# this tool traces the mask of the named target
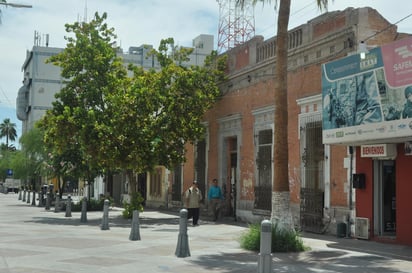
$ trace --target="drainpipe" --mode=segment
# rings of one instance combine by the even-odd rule
[[[353,204],[352,199],[353,199],[352,195],[353,179],[353,146],[349,146],[350,162],[350,170],[349,189],[349,214],[347,218],[347,237],[350,238],[351,236],[351,226],[352,222],[351,215],[352,217]]]

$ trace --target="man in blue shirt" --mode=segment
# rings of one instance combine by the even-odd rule
[[[209,190],[208,195],[208,199],[210,203],[214,218],[214,221],[218,221],[217,220],[219,213],[221,202],[223,199],[222,191],[218,185],[218,181],[215,177],[215,179],[213,179],[213,184]]]

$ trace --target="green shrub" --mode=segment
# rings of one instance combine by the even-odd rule
[[[302,240],[297,232],[293,230],[283,229],[276,224],[272,226],[272,233],[271,248],[272,252],[297,252],[306,250]],[[244,249],[254,251],[260,251],[261,228],[259,224],[252,224],[246,232],[241,235],[240,240],[240,246]]]
[[[123,203],[123,207],[124,209],[122,213],[124,218],[127,219],[131,219],[133,215],[133,211],[136,210],[143,212],[143,207],[142,203],[144,202],[144,199],[139,192],[135,192],[137,193],[132,193],[130,200],[130,203],[129,203],[125,201]]]

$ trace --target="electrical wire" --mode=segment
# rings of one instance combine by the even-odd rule
[[[13,105],[6,94],[2,87],[0,85],[0,89],[5,98],[11,107]],[[1,100],[0,102],[1,104]]]

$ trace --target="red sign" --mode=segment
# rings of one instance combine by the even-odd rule
[[[412,36],[386,45],[381,46],[383,60],[386,80],[391,87],[399,87],[412,84]]]
[[[361,148],[361,157],[378,157],[391,158],[395,158],[396,156],[396,145],[392,144],[374,144],[370,145],[362,145]]]

